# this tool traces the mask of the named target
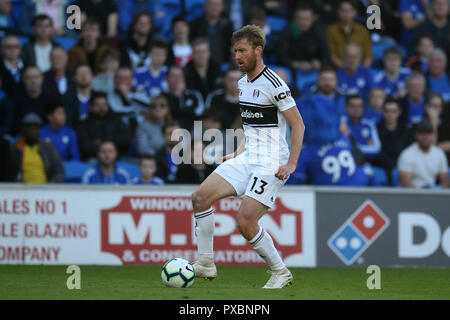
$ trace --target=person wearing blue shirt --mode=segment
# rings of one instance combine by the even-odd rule
[[[345,46],[343,53],[343,67],[338,69],[337,68],[338,87],[339,91],[345,95],[352,95],[356,94],[360,95],[367,101],[371,88],[372,90],[373,84],[372,77],[369,69],[361,64],[363,55],[361,46],[355,43],[350,43]]]
[[[408,69],[401,67],[402,59],[402,53],[397,47],[392,47],[385,50],[383,55],[383,59],[384,69],[376,74],[373,79],[375,87],[379,87],[383,89],[386,93],[388,97],[399,98],[403,97],[406,93],[406,78],[412,72]]]
[[[141,67],[134,72],[134,86],[137,91],[145,91],[150,97],[154,97],[168,91],[167,83],[165,79],[167,74],[167,66],[165,65],[168,53],[168,48],[167,44],[159,40],[154,40],[151,45],[149,53],[151,60],[149,67]]]
[[[373,88],[370,92],[368,102],[366,106],[363,114],[363,118],[368,119],[376,123],[380,122],[383,117],[383,105],[386,99],[386,94],[383,89],[379,88]]]
[[[445,53],[441,48],[437,48],[432,51],[429,60],[429,65],[428,86],[428,91],[436,93],[440,93],[444,99],[446,103],[450,101],[450,80],[448,74],[446,73],[446,69],[448,61]]]
[[[381,144],[377,130],[376,125],[373,121],[363,118],[364,106],[362,96],[354,95],[349,97],[348,95],[346,105],[348,134],[355,142],[358,147],[367,159],[372,159],[377,157],[381,150]]]
[[[80,152],[79,154],[77,135],[73,129],[65,125],[66,121],[66,115],[64,107],[61,103],[53,102],[46,105],[45,111],[49,124],[40,129],[40,137],[48,142],[52,143],[59,153],[63,161],[80,161]]]
[[[407,94],[404,98],[399,101],[402,111],[401,121],[405,122],[410,128],[415,124],[423,120],[424,116],[425,97],[426,85],[426,79],[422,74],[414,72],[407,79]]]
[[[305,130],[304,143],[296,169],[291,175],[286,184],[296,184],[329,185],[352,186],[360,186],[377,185],[369,166],[358,163],[353,155],[353,149],[352,144],[349,138],[340,132],[340,124],[336,121],[329,121],[327,116],[320,112],[314,112],[314,107],[310,105],[299,105],[301,108],[301,112],[305,125],[313,132],[317,131],[316,133],[307,135]]]
[[[118,154],[115,144],[111,141],[104,141],[99,145],[98,158],[98,164],[91,168],[85,171],[82,177],[82,183],[87,184],[130,184],[130,177],[127,171],[117,166],[116,161]]]
[[[402,24],[401,37],[400,43],[407,48],[411,48],[411,43],[412,45],[414,35],[413,31],[423,22],[425,21],[426,15],[425,9],[423,5],[423,1],[419,0],[400,0],[398,11],[400,14]]]
[[[344,110],[345,98],[336,91],[337,82],[335,70],[329,67],[325,67],[320,70],[318,82],[317,84],[318,88],[316,93],[310,96],[302,97],[296,101],[296,105],[301,106],[301,112],[303,117],[308,119],[314,129],[314,130],[305,130],[305,139],[309,140],[312,143],[316,143],[322,134],[326,134],[330,126],[336,125],[340,126],[344,122],[345,114],[345,108]],[[321,119],[320,123],[314,123],[317,114],[321,115]]]
[[[132,180],[133,184],[140,185],[164,185],[164,180],[154,175],[156,174],[157,168],[157,163],[155,157],[148,155],[146,156],[141,156],[139,162],[139,169],[141,173],[141,177],[137,177]]]

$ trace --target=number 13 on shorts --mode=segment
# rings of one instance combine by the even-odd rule
[[[256,174],[252,174],[246,189],[245,195],[255,199],[267,206],[273,209],[278,192],[281,188],[284,185],[285,181],[278,179],[274,174],[266,175]]]

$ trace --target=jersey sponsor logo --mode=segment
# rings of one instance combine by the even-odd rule
[[[259,118],[264,118],[264,116],[262,112],[254,112],[247,110],[245,110],[241,112],[241,117],[246,119]]]
[[[362,254],[384,231],[390,225],[390,220],[376,204],[370,200],[366,200],[344,223],[328,240],[328,245],[335,254],[347,265],[353,264]]]
[[[278,101],[285,99],[286,97],[290,97],[291,96],[291,92],[289,89],[288,91],[277,94],[279,95],[274,96],[275,100]]]
[[[244,123],[249,124],[267,124],[278,125],[278,111],[277,107],[264,107],[250,106],[242,104],[240,105],[241,111],[241,117]]]

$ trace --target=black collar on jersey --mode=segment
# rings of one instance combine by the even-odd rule
[[[247,81],[253,83],[255,81],[262,75],[267,68],[268,67],[264,66],[263,70],[253,79],[251,81]]]

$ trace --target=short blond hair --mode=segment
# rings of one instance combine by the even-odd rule
[[[260,46],[264,49],[266,43],[266,39],[264,30],[258,26],[256,25],[246,25],[232,34],[231,42],[233,46],[237,42],[241,40],[245,39],[254,47]]]

